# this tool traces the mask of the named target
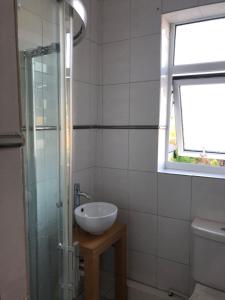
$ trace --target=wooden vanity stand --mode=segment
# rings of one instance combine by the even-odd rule
[[[109,247],[114,246],[115,250],[115,266],[116,288],[116,300],[127,300],[127,290],[126,279],[127,263],[126,259],[127,247],[127,230],[126,225],[117,222],[107,231],[99,236],[92,235],[84,231],[77,226],[74,232],[74,241],[79,241],[80,245],[80,254],[84,259],[84,268],[85,274],[84,285],[85,300],[100,300],[100,257]]]

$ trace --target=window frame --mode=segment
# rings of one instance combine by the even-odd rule
[[[195,23],[214,19],[225,18],[225,14],[224,16],[215,16],[196,19],[194,17],[192,21],[176,22],[170,23],[169,44],[168,68],[167,107],[167,115],[165,155],[165,168],[171,170],[191,171],[192,172],[202,173],[225,174],[225,167],[216,167],[204,165],[188,163],[183,163],[173,162],[169,161],[169,140],[170,118],[172,102],[177,103],[176,96],[178,100],[179,109],[181,108],[179,96],[177,92],[177,88],[176,83],[185,81],[190,80],[205,80],[206,82],[213,78],[217,82],[221,81],[222,77],[225,83],[225,61],[215,62],[209,62],[196,64],[176,65],[174,64],[175,50],[176,27],[180,25]],[[176,132],[179,136],[179,142],[177,136],[177,142],[182,150],[183,146],[182,144],[183,139],[182,130],[182,126],[177,130],[177,124],[176,126]],[[181,125],[181,110],[178,112],[176,112],[176,106],[174,103],[174,107],[175,119],[178,114],[178,121]],[[185,156],[188,156],[185,150]],[[189,156],[193,158],[193,155]],[[189,152],[190,154],[194,152]]]
[[[217,76],[213,75],[212,76],[202,77],[201,75],[194,78],[186,77],[181,78],[183,79],[178,79],[174,78],[173,81],[173,100],[176,119],[177,146],[178,146],[179,155],[183,156],[196,157],[200,157],[200,153],[202,153],[203,152],[197,150],[185,149],[184,142],[185,139],[184,134],[183,122],[182,109],[180,89],[181,86],[190,85],[208,84],[217,83],[215,84],[224,83],[225,85],[225,75],[221,76]],[[219,159],[224,160],[225,158],[225,151],[222,153],[205,151],[211,156],[208,158],[213,159]]]

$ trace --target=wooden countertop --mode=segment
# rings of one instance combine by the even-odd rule
[[[81,255],[86,253],[87,252],[96,252],[96,254],[100,254],[104,252],[108,247],[112,245],[117,241],[119,240],[122,234],[126,233],[127,226],[126,225],[119,222],[115,222],[112,227],[101,235],[98,236],[90,234],[81,229],[79,226],[76,226],[73,236],[73,242],[77,241],[80,243],[80,247]]]

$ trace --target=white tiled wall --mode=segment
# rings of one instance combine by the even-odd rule
[[[131,39],[131,67],[130,65],[131,71],[130,75],[131,79],[131,82],[137,82],[146,81],[159,80],[160,76],[160,41],[161,37],[160,34],[152,34],[154,35],[149,35],[142,37],[135,38]]]
[[[96,132],[96,149],[94,165],[89,165],[94,180],[90,180],[87,169],[79,170],[78,174],[85,187],[92,186],[95,200],[113,202],[119,207],[119,219],[128,225],[128,277],[133,280],[165,290],[173,288],[187,294],[190,293],[190,222],[196,216],[225,222],[224,180],[157,173],[158,130],[115,130],[101,129]],[[194,0],[190,1],[182,0],[104,0],[97,3],[101,14],[100,39],[96,40],[101,61],[98,73],[101,79],[98,83],[98,93],[97,124],[106,125],[159,125],[160,53],[161,14],[167,12],[221,1],[205,0]],[[80,125],[89,120],[90,111],[90,99],[86,100],[76,100],[81,112]],[[112,269],[112,261],[113,255],[111,249],[104,258],[104,265],[107,270]],[[79,66],[86,67],[81,73],[86,84],[89,84],[88,60]],[[82,99],[87,98],[89,93],[87,86],[87,90],[81,95]],[[133,292],[129,299],[140,299]],[[87,39],[84,43],[89,47],[92,40]],[[85,151],[80,151],[80,155],[89,156]],[[88,49],[84,49],[81,53],[87,55]],[[75,105],[75,115],[80,114]],[[81,158],[81,162],[86,160]]]
[[[150,81],[146,82],[130,83],[130,124],[143,125],[158,125],[159,104],[158,100],[159,98],[159,94],[160,88],[159,90],[160,82],[158,81]]]
[[[124,40],[126,41],[121,41],[113,43],[107,44],[103,44],[102,49],[102,59],[103,63],[102,68],[102,76],[103,84],[115,84],[128,83],[129,81],[129,68],[130,70],[129,61],[129,44],[128,40]]]
[[[100,57],[101,53],[100,38],[100,17],[101,9],[99,0],[84,0],[83,2],[87,10],[88,16],[88,26],[85,38],[74,50],[74,75],[73,98],[73,125],[96,125],[100,117],[98,106],[99,98],[101,94],[100,84],[101,80],[101,72]],[[97,133],[95,129],[86,129],[82,130],[74,130],[73,135],[73,183],[77,182],[81,184],[81,189],[94,197],[94,183],[96,182],[95,178],[96,152]]]
[[[103,125],[128,125],[129,123],[129,84],[120,84],[118,85],[105,85],[103,88]]]

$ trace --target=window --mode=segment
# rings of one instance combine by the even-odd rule
[[[166,163],[168,168],[201,171],[212,169],[224,169],[225,174],[225,38],[225,18],[216,18],[218,19],[204,20],[196,22],[184,24],[173,24],[171,32],[170,44],[169,79],[169,122],[167,138],[167,144]]]

